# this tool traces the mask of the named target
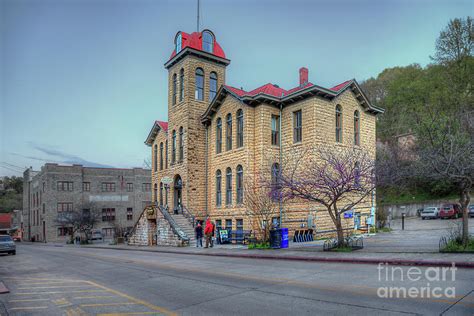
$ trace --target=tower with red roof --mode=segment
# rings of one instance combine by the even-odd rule
[[[184,207],[197,211],[206,209],[206,177],[204,165],[206,150],[206,130],[201,121],[201,116],[206,110],[221,86],[225,84],[226,66],[230,63],[212,31],[206,29],[201,32],[187,33],[181,31],[176,34],[174,40],[174,48],[169,59],[164,65],[168,72],[168,122],[156,122],[149,137],[156,137],[153,149],[155,161],[161,160],[157,157],[164,157],[162,163],[158,162],[153,170],[155,200],[168,207],[172,211]],[[163,184],[162,177],[173,179],[169,185]],[[146,143],[151,145],[149,138]]]

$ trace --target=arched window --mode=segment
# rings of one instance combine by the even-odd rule
[[[217,75],[215,72],[211,72],[210,75],[210,83],[209,81],[210,86],[209,97],[209,101],[212,101],[214,98],[217,92]]]
[[[179,161],[183,161],[184,157],[184,136],[183,138],[184,132],[183,127],[180,127],[179,132]]]
[[[175,51],[176,49],[176,54],[177,54],[181,51],[182,47],[182,35],[183,34],[179,33],[176,38],[176,42],[175,43],[176,47]]]
[[[354,113],[354,144],[356,145],[360,145],[360,116],[359,111],[356,110]]]
[[[226,150],[231,150],[232,148],[232,115],[229,113],[226,118]]]
[[[167,170],[168,166],[168,140],[166,140],[165,143],[165,167]]]
[[[336,131],[335,129],[336,135],[336,142],[342,142],[342,109],[340,105],[337,105],[336,108]]]
[[[175,74],[174,73],[173,78],[172,99],[172,104],[175,105],[177,100],[177,75]]]
[[[153,200],[155,204],[158,200],[158,192],[157,185],[155,182],[153,192]]]
[[[195,74],[195,99],[200,100],[204,100],[203,90],[204,88],[204,70],[203,72],[202,68],[197,68]]]
[[[184,69],[181,69],[180,72],[180,89],[179,100],[180,102],[183,101],[184,97]]]
[[[157,155],[158,149],[156,144],[154,145],[153,156],[153,168],[155,172],[158,170],[157,167]]]
[[[176,161],[176,132],[177,131],[173,130],[172,135],[172,153],[171,162],[173,165]]]
[[[221,153],[222,149],[222,122],[221,118],[218,118],[216,122],[216,154]]]
[[[243,147],[244,135],[244,130],[243,132],[244,126],[244,121],[243,123],[244,118],[243,116],[243,112],[240,108],[237,112],[237,148]]]
[[[237,194],[237,204],[242,204],[243,202],[243,169],[241,165],[238,165],[237,168],[236,186]]]
[[[217,170],[216,173],[216,206],[221,206],[222,202],[222,180],[222,175],[220,170]]]
[[[163,170],[163,142],[161,142],[160,145],[160,170]]]
[[[211,53],[213,53],[214,43],[214,37],[211,32],[207,31],[204,31],[202,34],[202,46],[204,51]]]
[[[160,182],[160,195],[159,202],[162,207],[163,205],[163,184],[164,183]]]
[[[226,169],[226,205],[228,205],[232,204],[232,171],[230,167]]]

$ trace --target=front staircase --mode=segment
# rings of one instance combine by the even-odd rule
[[[195,246],[196,241],[194,229],[189,219],[187,218],[182,214],[171,214],[172,217],[176,223],[187,236],[189,239],[189,245],[191,246]]]
[[[156,204],[146,207],[139,218],[132,231],[129,241],[129,245],[145,246],[143,245],[183,246],[195,245],[195,236],[193,224],[195,219],[191,212],[183,207],[175,213],[169,211],[163,207]]]

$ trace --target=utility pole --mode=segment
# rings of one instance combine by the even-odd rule
[[[280,185],[280,180],[282,169],[282,157],[283,153],[282,146],[282,109],[283,105],[284,104],[280,103],[279,114],[279,128],[278,126],[279,132],[279,171],[278,169],[279,174],[277,176],[277,181],[279,187]],[[281,193],[279,190],[279,228],[282,228],[282,222],[283,210]],[[283,92],[281,98],[285,97],[284,96],[284,93]]]

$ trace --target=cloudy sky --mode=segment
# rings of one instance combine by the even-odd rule
[[[46,161],[67,164],[78,163],[91,166],[141,167],[150,150],[143,143],[155,119],[167,120],[167,73],[163,66],[172,52],[174,36],[178,30],[191,32],[196,30],[196,0],[182,1],[132,0],[0,0],[0,175],[19,175],[24,167],[31,166],[38,170]],[[379,73],[385,68],[416,63],[426,65],[434,51],[434,43],[441,29],[454,17],[464,17],[473,11],[472,1],[431,1],[425,0],[373,1],[233,0],[201,0],[201,27],[213,30],[231,63],[227,72],[227,83],[248,90],[269,82],[288,89],[298,84],[298,68],[308,66],[310,81],[323,86],[331,86],[352,78],[362,81]]]

